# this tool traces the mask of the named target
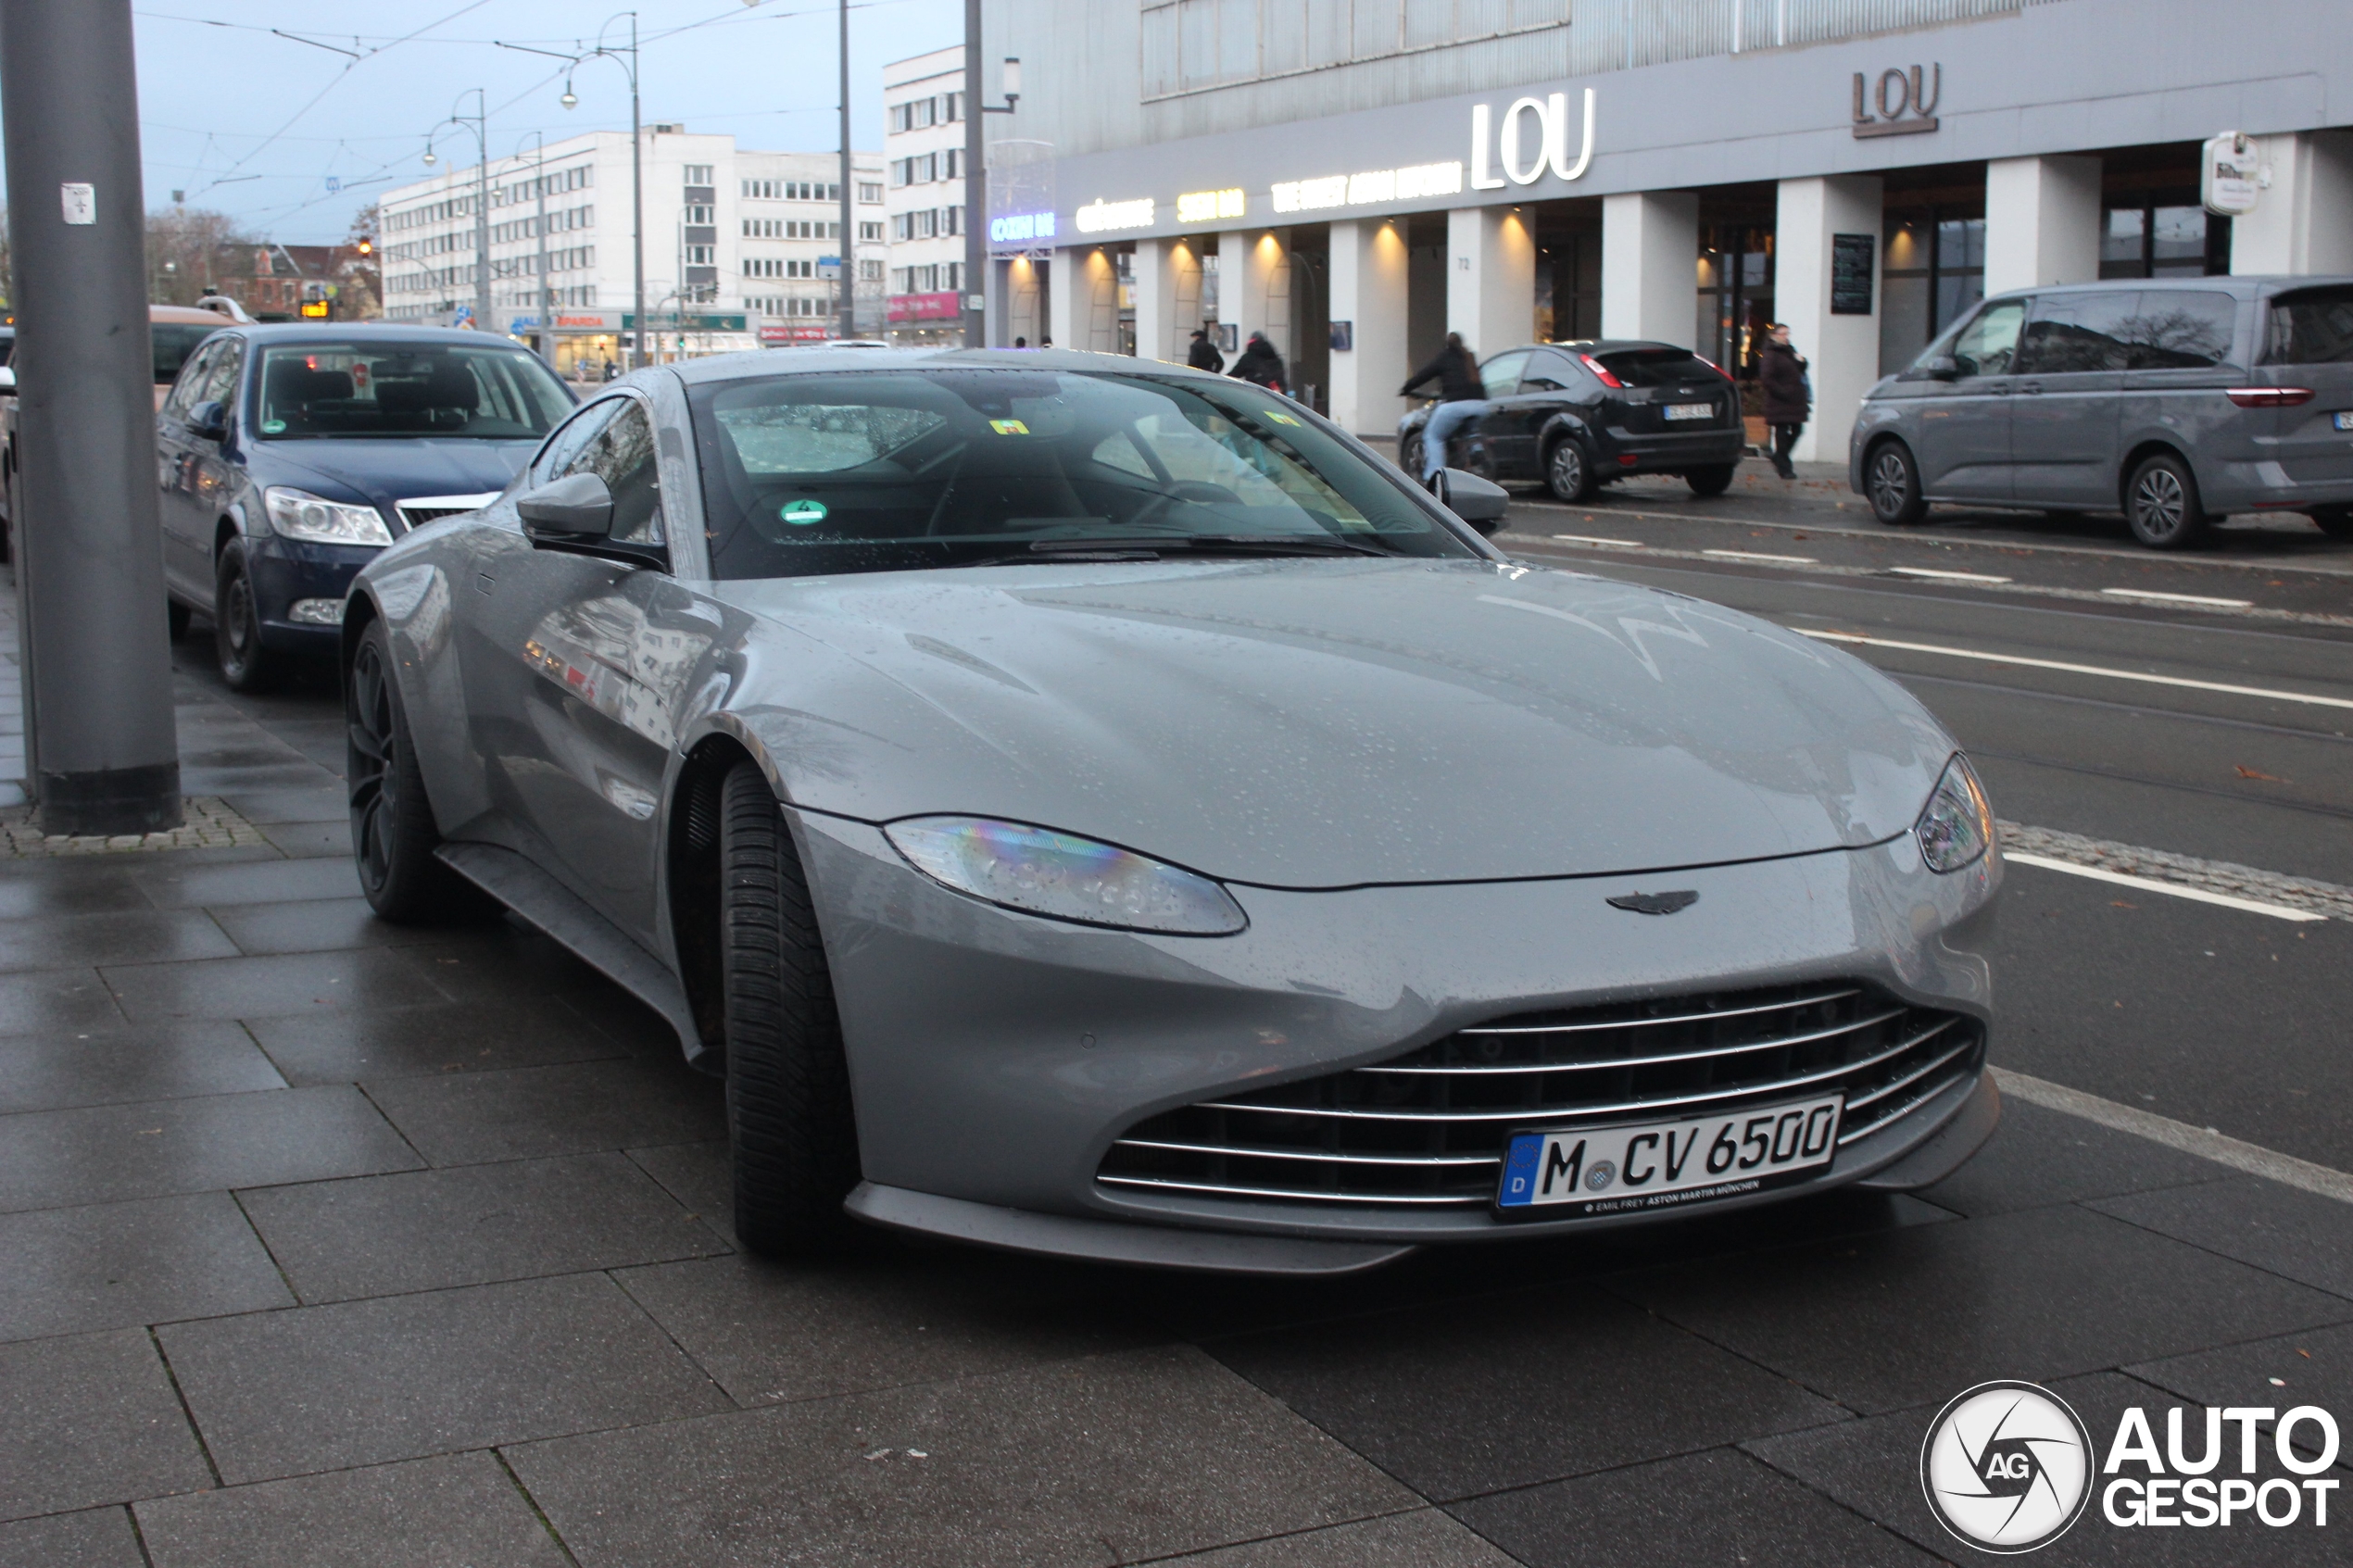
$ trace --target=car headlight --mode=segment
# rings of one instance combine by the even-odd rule
[[[953,815],[902,820],[883,829],[892,844],[917,870],[952,889],[998,905],[1048,917],[1096,925],[1186,935],[1222,935],[1244,930],[1248,918],[1223,886],[1210,879],[1112,846],[1048,829],[1001,821]]]
[[[1933,872],[1951,873],[1972,864],[1994,844],[1996,832],[1991,806],[1982,785],[1963,755],[1957,754],[1950,759],[1914,829],[1925,862]]]
[[[335,545],[389,546],[394,540],[380,513],[372,507],[336,503],[292,487],[273,486],[265,490],[264,500],[271,526],[279,535],[303,541]]]

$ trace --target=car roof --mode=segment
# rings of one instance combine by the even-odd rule
[[[496,345],[528,352],[524,345],[500,334],[430,325],[377,321],[336,322],[230,323],[258,343],[430,342],[455,345]]]
[[[2177,291],[2225,292],[2240,299],[2320,286],[2353,286],[2353,275],[2280,275],[2233,274],[2135,279],[2114,279],[2005,290],[1994,297],[2006,298],[2124,290],[2169,292]]]
[[[1124,355],[1058,349],[1009,349],[836,347],[812,345],[798,348],[787,356],[773,350],[754,350],[675,361],[659,368],[689,385],[797,375],[947,367],[986,369],[1143,373],[1218,381],[1225,378],[1174,363]],[[623,380],[634,382],[652,372],[640,370]]]
[[[236,324],[229,317],[209,309],[165,304],[151,304],[149,309],[151,323],[208,324],[223,327]]]
[[[1584,340],[1558,340],[1524,346],[1530,347],[1545,347],[1586,353],[1606,353],[1629,351],[1652,351],[1693,355],[1695,351],[1678,345],[1651,340],[1588,339]]]

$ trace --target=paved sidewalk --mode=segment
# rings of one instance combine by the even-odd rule
[[[1996,1376],[2054,1384],[2104,1439],[2123,1406],[2201,1402],[2353,1409],[2353,1208],[2018,1100],[1983,1157],[1923,1199],[1832,1198],[1750,1217],[1694,1218],[1623,1240],[1424,1255],[1377,1275],[1321,1285],[1223,1281],[1074,1267],[869,1236],[848,1258],[792,1268],[748,1261],[730,1245],[718,1085],[686,1070],[658,1024],[602,978],[510,922],[421,933],[372,922],[349,871],[332,693],[232,699],[184,643],[177,688],[186,790],[224,802],[262,843],[0,861],[0,1565],[303,1565],[1082,1564],[1184,1559],[1218,1567],[1921,1562],[1961,1554],[1923,1507],[1914,1466],[1928,1416],[1957,1391]],[[2038,1562],[2342,1562],[2329,1530],[2157,1531],[2129,1541],[2094,1516]]]

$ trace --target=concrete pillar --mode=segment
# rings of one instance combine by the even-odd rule
[[[2271,180],[2253,212],[2232,219],[2231,271],[2235,274],[2307,274],[2353,272],[2353,136],[2340,130],[2256,137],[2259,167],[2269,169]]]
[[[1084,268],[1092,247],[1083,248],[1059,248],[1052,252],[1049,267],[1044,339],[1061,347],[1080,347],[1076,321],[1086,319],[1077,313],[1076,304],[1085,297]],[[1032,339],[1031,347],[1039,346],[1039,339]]]
[[[1863,395],[1879,377],[1879,248],[1882,228],[1882,181],[1877,176],[1842,176],[1785,180],[1779,184],[1775,236],[1775,310],[1790,327],[1793,344],[1808,360],[1815,408],[1793,454],[1799,461],[1843,460]],[[1873,259],[1868,314],[1833,314],[1831,292],[1834,235],[1868,236]]]
[[[1602,336],[1611,338],[1653,340],[1694,349],[1697,315],[1698,200],[1696,193],[1669,191],[1607,195],[1603,201]]]
[[[1531,342],[1534,334],[1534,246],[1530,220],[1510,207],[1452,209],[1448,214],[1447,325],[1481,358]]]
[[[2097,280],[2099,260],[2101,163],[2096,156],[2000,158],[1987,164],[1984,292],[1989,295],[2009,290]]]
[[[1117,347],[1117,274],[1112,256],[1099,245],[1057,249],[1049,292],[1049,335],[1055,347],[1097,352],[1114,352]]]
[[[991,319],[997,321],[997,346],[1011,346],[1017,336],[1034,348],[1046,332],[1046,304],[1050,292],[1050,264],[1019,255],[1003,263],[1001,277],[1002,300],[1000,312]]]
[[[1136,352],[1139,358],[1183,363],[1193,330],[1200,326],[1200,259],[1190,237],[1170,239],[1138,241],[1135,249],[1132,278],[1135,302]]]
[[[1284,360],[1287,370],[1295,354],[1288,229],[1228,231],[1219,235],[1220,320],[1237,325],[1237,348],[1245,347],[1252,332],[1264,332]]]
[[[1404,234],[1397,221],[1333,221],[1329,231],[1330,317],[1335,327],[1348,321],[1353,347],[1330,353],[1328,408],[1334,421],[1353,433],[1390,435],[1406,405],[1395,391],[1412,369],[1407,328],[1409,251]]]

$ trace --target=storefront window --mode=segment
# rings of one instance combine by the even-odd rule
[[[2111,194],[2103,217],[2100,276],[2104,279],[2220,275],[2229,271],[2230,219],[2208,214],[2184,190]]]
[[[1932,207],[1889,211],[1881,289],[1881,373],[1890,373],[1909,364],[1924,345],[1983,298],[1984,221],[1982,218]]]
[[[1771,229],[1707,223],[1701,228],[1696,324],[1699,353],[1733,371],[1736,379],[1750,380],[1756,375],[1756,358],[1772,318],[1774,272]]]

